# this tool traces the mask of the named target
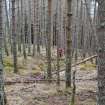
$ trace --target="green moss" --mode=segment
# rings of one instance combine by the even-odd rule
[[[64,92],[67,94],[72,94],[72,88],[67,88],[67,90],[66,88]]]
[[[86,65],[85,64],[81,64],[80,66],[80,70],[86,70]]]
[[[82,64],[80,66],[80,70],[88,70],[86,69],[94,70],[96,67],[96,65],[89,62],[88,63]]]
[[[4,68],[6,72],[12,72],[13,70],[13,68],[8,66],[7,66]]]
[[[4,65],[4,67],[13,67],[13,63],[12,59],[8,58],[5,58],[3,63]]]
[[[26,69],[26,66],[22,65],[19,65],[18,63],[18,69]]]
[[[86,63],[86,67],[91,67],[96,68],[96,65],[94,64],[88,63],[87,65]]]

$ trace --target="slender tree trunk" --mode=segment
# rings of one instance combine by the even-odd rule
[[[43,35],[44,39],[43,37],[44,41],[43,39],[44,43],[45,49],[46,47],[46,7],[45,3],[46,5],[45,0],[43,0]]]
[[[31,0],[28,1],[29,5],[28,3],[29,8],[29,12],[28,21],[29,26],[28,29],[28,52],[30,55],[31,51],[31,43],[32,45],[31,40]]]
[[[21,46],[21,18],[20,14],[21,16],[20,9],[20,1],[18,0],[17,3],[17,10],[18,8],[17,15],[17,29],[18,41],[18,50],[21,54],[21,49],[22,51]]]
[[[36,26],[36,8],[37,2],[38,1],[34,0],[34,22],[33,27],[34,31],[33,34],[34,32],[33,37],[33,54],[34,58],[36,54],[36,30],[37,32],[36,28],[37,24]]]
[[[5,26],[5,35],[9,35],[10,34],[9,23],[8,13],[7,6],[7,1],[5,0],[5,6],[6,18],[6,22],[7,24]],[[7,37],[3,38],[5,39],[5,47],[6,55],[9,56],[9,51],[7,47]],[[6,33],[6,28],[7,28],[7,32]],[[6,26],[7,26],[7,27],[6,27]]]
[[[15,0],[12,0],[12,30],[13,44],[13,53],[14,67],[14,73],[17,73],[18,72],[17,63],[17,54],[16,41],[16,34],[15,21]]]
[[[58,29],[56,33],[57,33],[57,85],[60,86],[60,60],[59,47],[59,42],[58,33]]]
[[[60,33],[59,24],[59,20],[58,22],[59,18],[58,16],[59,8],[59,2],[61,1],[57,0],[56,8],[56,12],[54,18],[54,22],[55,34],[54,34],[56,38],[57,42],[57,85],[60,86],[60,73],[59,75],[60,67],[60,57],[59,50],[60,46],[59,39]],[[55,41],[55,40],[54,39],[54,41]]]
[[[40,18],[40,14],[39,11],[40,13],[39,8],[39,0],[37,0],[36,11],[36,31],[37,43],[37,53],[40,54],[40,42],[41,38],[40,35],[41,37],[40,32],[40,20],[41,22]]]
[[[21,10],[22,22],[22,35],[23,47],[23,51],[24,59],[27,59],[26,48],[25,35],[25,17],[24,19],[25,16],[24,11],[25,13],[24,8],[24,0],[21,0]]]
[[[51,70],[52,72],[51,67],[51,10],[52,0],[48,0],[48,18],[47,31],[47,61],[48,65],[47,72],[47,78],[50,79],[52,78],[52,75]]]
[[[8,12],[7,5],[7,1],[5,0],[5,8],[6,16],[7,28],[8,34],[10,34],[10,33],[9,30],[10,32],[9,25],[9,21]]]
[[[13,54],[13,50],[12,37],[12,15],[11,17],[12,11],[12,4],[11,0],[9,0],[9,14],[10,20],[9,18],[10,21],[10,23],[9,26],[10,24],[10,28],[9,41],[11,54]]]
[[[74,71],[73,74],[73,85],[72,96],[70,105],[75,105],[75,100],[76,90],[76,86],[75,81],[76,71]]]
[[[67,0],[67,6],[68,4],[67,9],[68,10],[67,17],[68,17],[67,24],[68,22],[67,27],[67,34],[66,39],[67,37],[66,42],[67,46],[66,53],[66,85],[67,89],[69,87],[71,87],[71,59],[72,61],[71,56],[71,51],[72,53],[71,48],[72,45],[70,44],[72,44],[71,39],[71,15],[72,17],[71,8],[71,4],[72,0]]]
[[[7,46],[8,48],[7,41],[7,34],[6,25],[5,23],[4,29],[5,27],[4,34],[4,46],[6,55],[9,56],[9,52]]]

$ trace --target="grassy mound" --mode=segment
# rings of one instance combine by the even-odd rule
[[[80,70],[94,70],[96,68],[96,64],[92,64],[91,62],[88,62],[80,65]]]

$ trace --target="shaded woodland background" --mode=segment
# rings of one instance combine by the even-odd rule
[[[105,53],[105,44],[104,31],[105,25],[104,21],[105,15],[105,0],[0,0],[0,105],[97,105],[105,105],[105,67],[104,63]]]

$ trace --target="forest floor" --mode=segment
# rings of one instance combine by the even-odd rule
[[[10,60],[9,58],[7,59],[6,57],[5,64],[5,71],[6,69],[5,76],[5,82],[7,83],[5,87],[6,94],[7,98],[8,105],[69,105],[71,97],[72,91],[71,93],[71,89],[65,89],[65,84],[63,80],[61,83],[61,85],[58,90],[58,88],[56,85],[56,81],[53,82],[49,84],[48,82],[44,81],[38,81],[40,82],[36,81],[39,80],[43,78],[43,71],[42,69],[47,67],[42,67],[45,66],[44,62],[41,61],[43,60],[35,60],[29,57],[27,61],[22,60],[22,58],[17,59],[20,60],[19,63],[19,70],[20,70],[18,74],[14,74],[12,70],[12,64],[10,64]],[[77,66],[76,79],[76,94],[75,101],[76,105],[95,105],[96,103],[96,84],[97,86],[96,77],[96,71],[94,67],[90,67],[90,63],[89,66],[84,66],[84,63],[83,65]],[[65,78],[64,77],[64,72],[61,72],[61,79]],[[29,83],[33,81],[35,82],[31,83]],[[23,64],[24,66],[24,67],[22,66]]]

